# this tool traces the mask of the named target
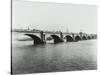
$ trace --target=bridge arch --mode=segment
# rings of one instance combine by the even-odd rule
[[[31,37],[34,41],[33,40],[34,44],[34,45],[39,44],[43,44],[44,43],[41,39],[41,38],[33,34],[23,34],[28,36]]]
[[[88,35],[87,39],[91,39],[90,35],[89,37]]]
[[[97,39],[97,35],[93,35],[92,34],[91,39]]]
[[[86,36],[82,36],[82,40],[87,40]]]
[[[80,36],[76,36],[75,39],[75,41],[77,41],[81,40],[81,37]]]
[[[63,41],[59,36],[55,35],[51,35],[54,40],[54,43],[64,42]]]
[[[46,37],[46,40],[52,40],[53,39],[52,36],[48,36],[50,37]]]
[[[66,37],[66,41],[69,42],[70,42],[74,41],[73,37],[70,36],[70,35],[66,35],[68,36],[64,36]]]

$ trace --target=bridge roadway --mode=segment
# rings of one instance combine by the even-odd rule
[[[81,40],[85,40],[96,39],[97,37],[97,35],[95,34],[88,34],[80,32],[81,33],[71,33],[57,32],[43,31],[17,31],[15,32],[23,33],[23,34],[28,36],[32,38],[35,45],[40,44],[45,44],[46,42],[46,40],[50,39],[48,40],[53,39],[55,44],[56,43],[64,42],[64,39],[66,39],[66,42],[76,42]]]

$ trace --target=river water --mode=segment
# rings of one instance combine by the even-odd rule
[[[27,36],[17,33],[12,33],[12,70],[14,74],[20,74],[33,73],[50,72],[66,71],[70,71],[87,70],[95,70],[97,67],[97,40],[90,40],[75,42],[65,42],[57,44],[49,43],[42,45],[33,45],[33,43],[31,39]]]

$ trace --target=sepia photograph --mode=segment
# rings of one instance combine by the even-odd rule
[[[21,0],[12,0],[11,9],[12,20],[11,31],[11,73],[12,75],[21,74],[43,73],[54,72],[63,72],[76,71],[93,70],[97,70],[97,6],[95,5],[77,4],[63,3],[43,2],[30,1],[26,0],[27,1]]]

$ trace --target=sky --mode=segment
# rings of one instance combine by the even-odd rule
[[[19,1],[13,0],[12,5],[12,29],[28,29],[28,27],[31,29],[36,29],[52,31],[59,31],[59,30],[63,32],[67,32],[65,31],[72,32],[79,32],[81,31],[87,33],[97,33],[97,6],[93,5],[89,5],[71,4],[53,3],[43,2],[24,1]]]

